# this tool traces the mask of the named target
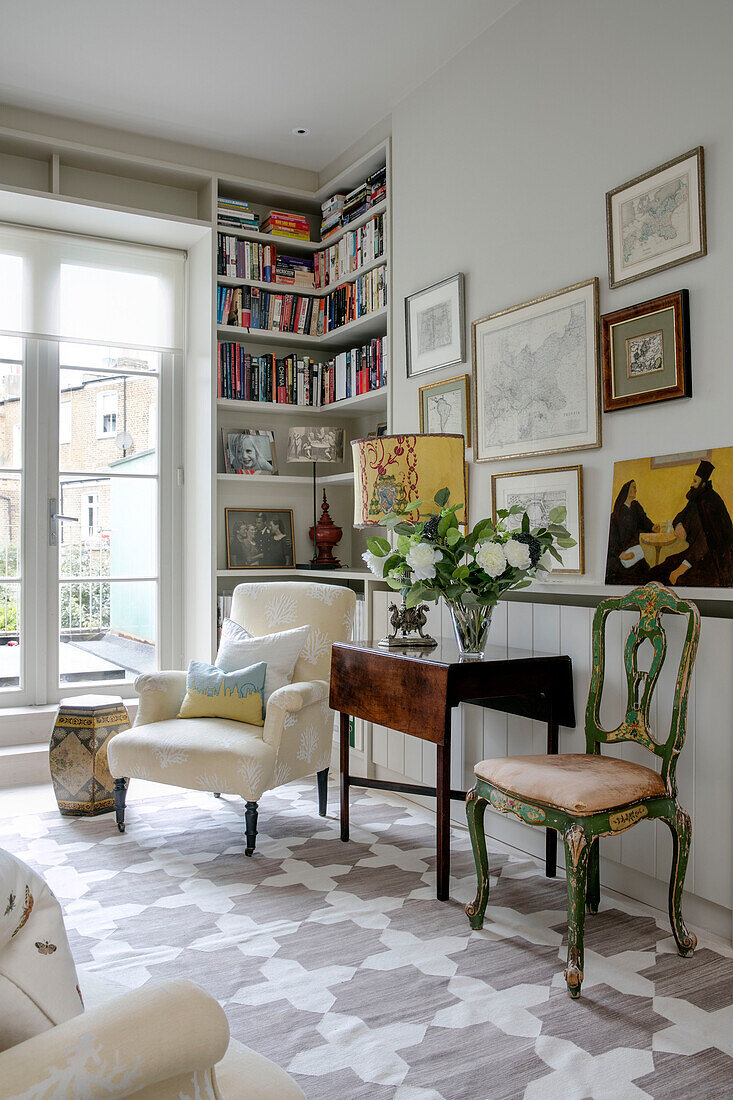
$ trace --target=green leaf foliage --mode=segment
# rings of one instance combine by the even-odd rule
[[[559,506],[550,510],[549,519],[551,523],[561,523],[566,519],[567,513],[567,509],[563,506]]]
[[[367,538],[367,545],[369,550],[374,554],[380,557],[383,557],[391,552],[391,547],[388,541],[380,537],[372,536]]]

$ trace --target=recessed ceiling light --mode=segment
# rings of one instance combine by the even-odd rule
[[[306,136],[311,133],[310,129],[306,127],[297,127],[292,129],[292,134],[299,136]]]

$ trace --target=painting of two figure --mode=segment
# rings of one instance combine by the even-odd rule
[[[659,457],[627,460],[615,463],[605,583],[632,586],[655,580],[672,586],[733,587],[733,447]]]

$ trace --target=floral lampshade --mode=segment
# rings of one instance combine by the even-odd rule
[[[409,504],[420,499],[425,502],[421,512],[432,513],[434,496],[442,488],[449,488],[451,503],[461,503],[462,507],[456,516],[460,524],[467,523],[467,489],[465,467],[465,441],[462,434],[414,434],[352,440],[354,471],[354,527],[380,526],[385,515],[392,511],[408,513],[412,522],[417,521],[418,513],[409,511]]]

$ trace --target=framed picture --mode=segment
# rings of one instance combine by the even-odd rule
[[[601,446],[598,334],[598,278],[594,278],[472,322],[472,340],[474,381],[474,459],[483,461],[549,454]]]
[[[609,271],[609,286],[614,288],[707,254],[703,147],[700,146],[606,193],[606,207]]]
[[[407,376],[411,377],[435,369],[465,362],[464,283],[464,275],[459,273],[405,298],[406,328]]]
[[[553,573],[570,574],[584,574],[583,467],[578,465],[539,470],[521,471],[491,475],[492,514],[495,520],[497,511],[520,505],[529,515],[533,528],[548,523],[551,510],[556,507],[565,507],[567,515],[565,525],[576,542],[576,546],[561,550],[564,566],[560,567],[553,562]],[[512,516],[507,519],[508,526],[520,528],[521,516]]]
[[[315,426],[313,427],[290,427],[288,437],[288,462],[314,462],[343,463],[345,452],[345,429],[324,426]]]
[[[233,430],[222,428],[222,443],[224,459],[224,472],[240,474],[278,474],[274,438],[274,432],[266,430],[257,431],[250,429]]]
[[[295,568],[295,559],[292,510],[268,510],[249,508],[226,508],[225,513],[227,564],[228,569],[251,568]]]
[[[678,398],[692,396],[689,309],[689,293],[686,289],[625,308],[601,317],[601,332],[604,412]]]
[[[626,460],[614,463],[614,468],[605,583],[631,587],[654,579],[675,588],[689,586],[732,587],[733,581],[733,446],[657,457]]]
[[[466,447],[471,447],[470,416],[470,375],[464,374],[448,380],[437,382],[420,387],[419,391],[420,411],[420,432],[428,434],[452,433],[464,435]]]

